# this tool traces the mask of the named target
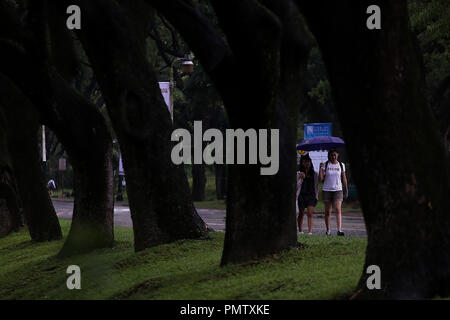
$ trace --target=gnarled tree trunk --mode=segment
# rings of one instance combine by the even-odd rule
[[[204,163],[201,164],[193,164],[192,167],[192,200],[195,201],[204,201],[205,199],[205,191],[207,179],[206,180],[205,165]]]
[[[144,30],[137,28],[143,20],[135,17],[133,25],[128,15],[133,11],[127,11],[113,1],[71,1],[83,7],[83,28],[78,32],[91,62],[106,102],[109,114],[120,143],[127,180],[127,188],[135,239],[135,249],[140,250],[156,245],[184,238],[200,238],[205,236],[207,232],[204,223],[195,210],[190,197],[188,184],[183,167],[174,165],[171,160],[171,150],[174,145],[170,140],[172,129],[170,117],[160,92],[157,80],[145,54],[145,45]]]
[[[225,199],[226,191],[226,165],[219,164],[215,164],[214,169],[215,167],[215,176],[216,196],[218,200],[222,200]]]
[[[16,86],[4,75],[0,74],[0,109],[3,113],[6,120],[6,129],[7,135],[6,139],[11,158],[18,187],[23,206],[24,214],[31,238],[35,241],[45,241],[58,240],[62,238],[62,234],[56,214],[47,191],[45,182],[41,171],[40,162],[37,146],[38,116],[33,106],[30,102]]]
[[[34,107],[39,111],[40,120],[50,127],[64,145],[69,155],[74,171],[75,181],[75,197],[72,227],[67,240],[59,255],[68,255],[80,252],[85,252],[95,248],[113,246],[113,193],[111,156],[112,142],[104,119],[97,108],[85,99],[67,84],[66,80],[61,77],[49,61],[47,50],[47,41],[48,37],[45,16],[46,9],[41,2],[33,2],[29,15],[27,27],[22,26],[12,10],[7,15],[10,22],[8,27],[10,40],[0,43],[2,52],[9,59],[0,60],[0,69],[17,84],[33,103]]]
[[[114,201],[114,188],[112,158],[112,140],[103,117],[97,108],[65,84],[63,80],[55,73],[52,79],[53,95],[56,104],[65,110],[64,116],[66,120],[72,119],[71,130],[58,127],[61,141],[67,149],[74,172],[74,207],[71,228],[66,242],[58,255],[65,256],[88,251],[98,248],[112,247],[114,239],[113,221]],[[79,130],[74,132],[75,126]]]
[[[0,125],[0,237],[5,236],[12,232],[18,231],[23,225],[22,221],[20,203],[19,197],[14,177],[6,139],[6,132],[2,122]]]
[[[221,36],[195,6],[192,1],[168,1],[148,0],[151,4],[165,16],[180,32],[199,58],[204,68],[210,75],[222,97],[229,117],[230,128],[279,129],[279,171],[273,176],[264,176],[260,174],[260,165],[229,165],[225,245],[221,264],[247,261],[297,245],[295,216],[295,170],[296,165],[295,146],[296,122],[299,108],[302,77],[306,64],[309,49],[308,38],[303,26],[301,18],[292,1],[212,1],[213,5],[230,46],[224,43]]]

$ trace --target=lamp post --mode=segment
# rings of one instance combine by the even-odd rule
[[[42,167],[45,179],[47,179],[47,168],[46,163],[47,165],[46,145],[46,138],[45,127],[46,126],[42,125]]]
[[[170,96],[169,101],[170,105],[170,109],[171,119],[173,123],[173,115],[174,103],[173,99],[174,83],[174,78],[173,69],[176,62],[183,61],[182,64],[182,72],[185,73],[192,73],[193,71],[194,65],[191,59],[191,55],[188,53],[182,58],[175,58],[172,62],[170,68]]]
[[[42,125],[42,161],[45,162],[46,162],[46,140],[45,127],[46,126]]]

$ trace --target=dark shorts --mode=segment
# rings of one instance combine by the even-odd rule
[[[328,202],[343,201],[343,191],[341,190],[339,191],[323,191],[323,200],[324,202]]]
[[[300,194],[298,198],[298,205],[299,209],[304,209],[309,206],[311,206],[315,207],[317,204],[317,199],[315,198],[315,194]]]

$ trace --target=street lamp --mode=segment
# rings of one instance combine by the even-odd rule
[[[194,64],[191,59],[191,55],[189,53],[185,54],[183,58],[175,58],[172,62],[170,68],[170,97],[169,101],[170,105],[170,109],[171,119],[173,123],[173,115],[174,103],[173,98],[174,84],[174,80],[173,69],[176,62],[182,61],[181,71],[184,73],[192,73],[194,69]]]

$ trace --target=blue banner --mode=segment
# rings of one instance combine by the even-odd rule
[[[318,136],[331,136],[331,123],[311,123],[307,124],[304,124],[304,139],[307,139],[312,138]]]

